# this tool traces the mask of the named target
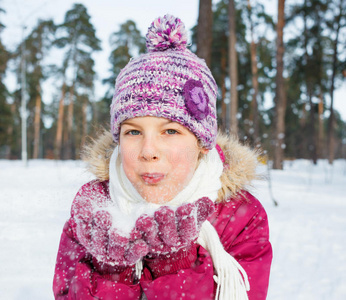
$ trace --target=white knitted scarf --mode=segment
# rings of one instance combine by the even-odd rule
[[[205,221],[202,226],[200,232],[197,242],[210,253],[216,273],[214,279],[217,284],[216,299],[225,300],[248,300],[247,293],[249,289],[249,284],[246,272],[234,258],[224,250],[223,246],[215,229],[209,221]],[[109,168],[109,180],[110,196],[114,205],[109,210],[113,215],[114,224],[117,228],[121,228],[124,234],[128,234],[134,226],[137,219],[143,214],[152,215],[161,205],[146,202],[140,195],[128,179],[123,169],[119,151],[119,147],[116,147],[111,157]],[[188,203],[192,203],[203,197],[207,197],[214,202],[217,201],[218,191],[221,187],[220,177],[223,171],[223,164],[215,147],[201,160],[189,184],[170,201],[163,204],[174,209],[183,204]],[[136,273],[140,277],[142,269],[142,262],[136,263]]]

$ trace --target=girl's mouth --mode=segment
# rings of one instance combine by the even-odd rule
[[[146,184],[156,184],[160,182],[160,181],[164,179],[165,175],[161,173],[145,173],[141,175],[141,176],[143,180]]]

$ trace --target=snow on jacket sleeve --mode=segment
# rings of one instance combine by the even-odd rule
[[[267,216],[265,210],[258,200],[249,193],[245,192],[235,200],[222,204],[216,205],[216,211],[210,219],[210,221],[216,229],[220,237],[220,239],[226,251],[232,255],[242,266],[245,270],[248,276],[250,285],[250,291],[248,292],[249,300],[265,300],[268,288],[270,268],[272,259],[272,248],[269,239],[269,230]]]

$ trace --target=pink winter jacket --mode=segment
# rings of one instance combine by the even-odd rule
[[[216,286],[213,277],[214,273],[212,260],[209,254],[203,247],[196,245],[197,259],[193,265],[187,265],[177,262],[173,268],[173,272],[154,278],[145,263],[142,276],[138,282],[134,275],[134,269],[129,267],[108,267],[97,262],[78,241],[75,233],[72,218],[65,225],[61,238],[54,275],[53,288],[55,299],[67,300],[78,299],[82,300],[97,299],[125,299],[214,299]],[[232,182],[227,180],[223,182],[233,194],[227,201],[215,203],[216,210],[208,219],[215,228],[226,251],[234,257],[242,266],[248,275],[250,286],[248,296],[250,300],[266,300],[272,256],[272,249],[269,240],[268,222],[266,212],[258,200],[247,191],[238,189],[245,186],[254,175],[253,171],[255,154],[235,141],[222,137],[218,139],[218,143],[224,150],[228,167],[226,172],[230,173]],[[95,172],[100,180],[90,182],[82,187],[78,193],[80,197],[89,190],[91,184],[93,190],[108,196],[108,180],[100,173]],[[165,260],[158,262],[156,266],[164,268]],[[104,140],[101,149],[95,152],[104,152]],[[231,157],[227,154],[230,150],[232,153]],[[244,167],[244,160],[249,162]],[[101,157],[94,152],[93,156]]]

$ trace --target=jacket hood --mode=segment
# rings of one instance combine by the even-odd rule
[[[217,143],[223,151],[225,156],[225,160],[223,173],[221,177],[222,187],[218,193],[218,197],[219,201],[226,200],[235,195],[243,191],[247,191],[251,186],[251,182],[259,177],[256,173],[256,168],[258,164],[258,159],[259,151],[253,150],[248,147],[241,144],[240,143],[237,138],[219,132],[217,136]],[[82,154],[82,158],[87,164],[87,169],[96,176],[97,180],[104,181],[109,179],[109,165],[110,159],[116,144],[113,140],[112,135],[109,131],[103,130],[96,139],[89,138],[91,139],[84,147]]]

